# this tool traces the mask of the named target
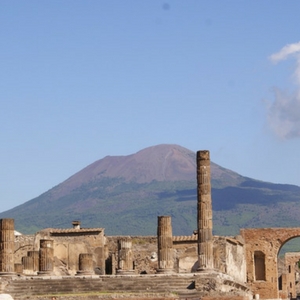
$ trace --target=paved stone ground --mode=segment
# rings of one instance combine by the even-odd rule
[[[179,297],[174,295],[175,294],[150,294],[146,295],[136,294],[107,294],[105,295],[89,295],[91,296],[83,295],[78,295],[50,296],[52,295],[46,296],[28,296],[28,299],[26,296],[22,299],[39,300],[115,300],[113,299],[122,300],[160,300],[164,299],[171,300],[177,300],[181,299]],[[4,299],[10,299],[14,299],[12,298],[3,298]],[[192,300],[192,298],[188,298],[188,300]],[[2,300],[3,299],[1,297],[0,300]],[[195,299],[196,300],[194,297],[193,300]],[[198,300],[199,298],[196,299]]]

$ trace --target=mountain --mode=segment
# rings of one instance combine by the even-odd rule
[[[196,209],[197,203],[196,186],[196,153],[177,145],[159,145],[144,149],[134,154],[126,156],[108,156],[93,163],[53,188],[39,196],[21,205],[0,214],[0,218],[14,218],[16,230],[25,233],[33,233],[45,227],[66,228],[70,227],[73,220],[80,220],[83,227],[104,227],[106,234],[156,235],[157,215],[172,215],[173,234],[178,235],[190,235],[196,227]],[[298,226],[300,219],[300,187],[292,185],[267,183],[242,176],[211,162],[211,172],[214,226],[214,234],[221,235],[233,235],[238,234],[240,228],[251,227],[277,227]]]

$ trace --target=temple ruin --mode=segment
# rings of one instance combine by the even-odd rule
[[[40,231],[33,235],[14,235],[14,219],[0,219],[0,267],[1,293],[10,295],[15,299],[51,299],[55,297],[62,300],[69,299],[67,295],[72,295],[72,299],[116,299],[122,296],[122,299],[198,299],[206,300],[217,299],[239,300],[262,299],[285,299],[296,298],[295,277],[295,269],[300,258],[300,253],[285,254],[283,273],[278,275],[277,264],[277,256],[282,246],[289,240],[300,235],[300,228],[278,228],[240,229],[240,235],[233,237],[213,236],[212,205],[210,171],[210,151],[197,151],[197,214],[197,229],[189,236],[173,236],[171,216],[157,216],[157,236],[106,236],[103,228],[84,228],[78,220],[73,222],[70,229],[48,228]]]

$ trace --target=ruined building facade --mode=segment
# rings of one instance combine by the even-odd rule
[[[284,243],[294,237],[300,236],[300,228],[284,229],[241,229],[240,236],[232,237],[213,236],[212,205],[210,175],[210,160],[209,151],[197,151],[197,230],[189,236],[172,236],[172,221],[170,216],[158,216],[157,223],[157,236],[106,236],[103,228],[82,228],[79,221],[74,221],[70,229],[60,229],[50,228],[42,230],[31,236],[21,235],[14,235],[14,219],[0,219],[0,276],[15,276],[35,278],[43,277],[52,278],[59,276],[64,280],[68,278],[80,278],[88,276],[96,280],[101,277],[101,286],[107,290],[115,288],[109,285],[116,278],[126,278],[129,285],[131,278],[136,282],[145,280],[149,275],[154,282],[154,276],[165,276],[163,281],[180,279],[192,282],[186,287],[189,292],[194,291],[203,297],[207,297],[212,294],[216,297],[227,299],[224,295],[229,293],[232,299],[286,299],[291,295],[296,297],[296,290],[294,286],[293,267],[299,257],[295,254],[286,257],[286,264],[290,266],[287,272],[282,274],[278,282],[277,259],[277,254]],[[10,292],[10,284],[2,288],[3,292]]]

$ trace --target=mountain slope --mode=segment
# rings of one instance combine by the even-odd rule
[[[46,227],[70,227],[72,221],[76,219],[81,220],[84,227],[104,227],[107,234],[155,235],[158,215],[172,215],[173,234],[190,234],[196,227],[196,156],[194,152],[177,145],[159,145],[144,149],[134,154],[126,156],[108,156],[93,163],[53,188],[38,197],[10,210],[0,214],[0,218],[14,218],[17,230],[26,233],[31,233]],[[288,219],[291,225],[300,221],[299,214],[295,213],[299,208],[299,202],[300,188],[296,186],[266,183],[247,178],[217,165],[212,162],[211,167],[214,227],[214,233],[224,235],[237,234],[240,227],[262,227],[266,224],[272,226],[281,226]],[[293,208],[289,207],[293,202]]]

